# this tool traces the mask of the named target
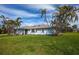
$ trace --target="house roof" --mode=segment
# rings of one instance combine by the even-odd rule
[[[38,25],[30,26],[26,26],[18,28],[19,29],[40,29],[47,28],[51,28],[51,26],[44,24],[40,24],[42,25]]]
[[[50,28],[50,26],[45,24],[40,24],[42,25],[38,25],[30,26],[26,26],[23,28],[28,29],[37,29],[46,28]]]

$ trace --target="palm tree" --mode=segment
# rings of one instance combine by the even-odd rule
[[[67,32],[67,29],[68,25],[71,21],[72,22],[78,21],[78,17],[76,13],[79,9],[74,6],[69,5],[66,5],[58,7],[57,8],[58,13],[55,15],[56,24],[58,21],[58,23],[57,27],[59,24],[60,28],[60,29],[65,28]]]
[[[20,22],[21,18],[20,17],[16,18],[15,23],[15,24],[18,30],[18,26],[19,28],[22,22],[21,20]]]
[[[5,26],[9,35],[14,33],[15,22],[12,20],[7,20],[5,24]]]
[[[2,23],[1,27],[2,33],[4,33],[6,29],[5,26],[6,21],[6,17],[3,15],[1,15],[0,18],[2,18]]]
[[[6,28],[8,34],[14,33],[13,34],[16,32],[14,30],[16,26],[17,30],[20,26],[22,21],[19,20],[22,18],[19,17],[14,20],[10,19],[6,20],[8,18],[3,15],[1,15],[0,18],[2,18],[2,27],[1,25],[3,33]]]
[[[14,34],[17,34],[15,33],[16,31],[20,26],[22,22],[20,17],[18,17],[17,19],[16,17],[15,24],[16,30],[14,30]]]
[[[51,23],[52,27],[54,27],[54,28],[56,32],[55,34],[58,35],[61,31],[61,27],[62,23],[61,25],[61,20],[59,12],[57,12],[52,16],[53,20]]]
[[[47,9],[40,9],[41,17],[43,18],[44,16],[44,21],[48,24],[47,18],[46,13],[47,15]]]
[[[4,25],[6,21],[6,17],[3,15],[1,15],[0,18],[2,18],[2,22]]]
[[[61,15],[63,15],[63,17],[62,17],[63,19],[62,19],[64,23],[66,23],[67,26],[67,22],[75,22],[75,21],[78,21],[77,11],[79,10],[79,8],[77,8],[73,6],[70,6],[71,5],[63,6],[59,8],[61,11],[60,13],[61,13]],[[62,12],[62,13],[61,13]]]

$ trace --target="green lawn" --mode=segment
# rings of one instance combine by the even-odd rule
[[[64,55],[71,54],[79,54],[79,33],[65,33],[61,36],[52,36],[38,35],[25,35],[13,36],[3,35],[5,34],[1,35],[0,36],[0,53],[1,55],[6,54],[11,54],[9,55],[13,54],[11,55],[21,54],[26,55],[24,54],[38,55],[42,54],[42,55],[46,54],[44,55],[48,54],[47,55],[53,54],[57,55],[56,54],[60,55],[58,54],[66,54]]]

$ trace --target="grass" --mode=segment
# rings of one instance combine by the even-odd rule
[[[79,54],[79,33],[65,33],[61,36],[52,36],[38,35],[23,35],[13,36],[9,36],[5,34],[4,36],[4,34],[2,35],[1,33],[0,38],[0,54],[3,55],[26,55],[24,54],[31,55],[41,55],[39,54],[44,55],[52,55],[50,54],[55,55],[75,55]]]

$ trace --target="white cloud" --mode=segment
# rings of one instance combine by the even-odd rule
[[[10,14],[11,14],[17,17],[17,16],[20,17],[20,16],[23,17],[37,17],[38,15],[37,14],[33,14],[26,11],[13,9],[7,8],[3,6],[0,6],[0,11],[3,11],[1,12],[0,13],[4,12],[2,13],[7,15]]]
[[[51,10],[55,10],[55,7],[47,4],[29,4],[28,7],[38,9],[44,9]]]
[[[0,6],[0,11],[3,11],[1,12],[0,13],[1,14],[8,16],[11,16],[8,14],[12,14],[13,16],[12,15],[13,19],[15,17],[27,17],[25,18],[34,17],[38,17],[39,14],[35,14],[27,12],[27,9],[26,11],[22,10],[18,10],[9,8],[7,8],[4,6]],[[48,10],[55,10],[55,7],[52,6],[47,4],[28,4],[30,5],[26,5],[30,8],[41,9],[46,8]]]
[[[47,16],[52,18],[53,13],[57,11],[54,9],[56,9],[53,5],[47,4],[30,4],[25,7],[29,6],[27,7],[38,10],[43,9],[47,9]]]

